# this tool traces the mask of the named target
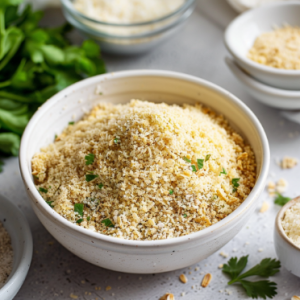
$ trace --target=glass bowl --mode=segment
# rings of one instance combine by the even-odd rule
[[[93,19],[76,10],[73,4],[73,0],[61,0],[64,14],[68,22],[70,23],[82,33],[85,37],[93,39],[99,43],[103,52],[117,54],[133,55],[147,51],[153,48],[177,31],[185,22],[193,12],[195,5],[195,0],[185,0],[184,4],[175,11],[160,18],[144,22],[136,23],[109,23]]]

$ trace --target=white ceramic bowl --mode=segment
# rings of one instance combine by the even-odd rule
[[[31,200],[32,207],[40,220],[51,234],[63,245],[72,252],[83,259],[96,265],[106,268],[123,272],[136,273],[153,273],[164,272],[185,267],[193,264],[209,256],[222,247],[235,236],[247,221],[254,210],[259,196],[264,187],[269,165],[269,148],[267,139],[263,129],[256,117],[243,103],[230,93],[213,84],[198,78],[184,74],[165,71],[145,70],[137,70],[106,74],[87,79],[71,86],[56,95],[49,100],[38,110],[29,123],[22,137],[20,152],[20,166],[22,176]],[[237,129],[251,144],[255,153],[257,161],[257,183],[249,196],[239,208],[220,222],[204,230],[182,237],[158,241],[140,241],[124,240],[92,232],[71,223],[51,209],[40,195],[35,187],[31,173],[31,159],[36,152],[53,141],[54,135],[62,131],[72,119],[72,115],[76,113],[76,120],[80,119],[85,111],[90,109],[99,102],[125,103],[134,98],[158,102],[175,103],[179,104],[200,102],[223,114],[230,120],[233,127]]]
[[[242,70],[232,59],[226,58],[226,63],[236,78],[244,86],[248,93],[252,96],[258,101],[266,105],[277,108],[284,109],[300,109],[300,91],[294,91],[275,88],[262,83],[258,81]]]
[[[296,276],[300,277],[300,247],[298,247],[294,244],[290,240],[285,233],[281,224],[281,222],[287,209],[288,209],[297,202],[300,202],[300,197],[297,197],[286,204],[282,208],[278,213],[275,221],[274,234],[274,239],[275,249],[278,257],[282,264],[285,268]]]
[[[12,244],[14,257],[13,258],[13,266],[12,271],[6,283],[0,290],[0,300],[9,300],[13,299],[21,287],[25,279],[29,269],[31,262],[33,249],[33,245],[31,232],[28,223],[26,219],[20,210],[12,203],[6,198],[0,195],[0,220],[10,235]]]
[[[262,33],[274,30],[274,25],[281,26],[287,23],[293,26],[300,26],[300,2],[288,1],[288,2],[269,4],[246,12],[239,16],[233,21],[228,26],[225,33],[225,43],[228,50],[232,55],[240,66],[258,80],[272,86],[283,89],[287,89],[300,90],[300,70],[286,70],[269,67],[255,62],[247,58],[247,54],[257,37]]]

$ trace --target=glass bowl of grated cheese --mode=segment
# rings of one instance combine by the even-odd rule
[[[147,51],[155,47],[160,43],[173,34],[181,27],[193,12],[195,4],[195,0],[154,0],[150,1],[146,0],[102,0],[98,1],[94,0],[61,0],[64,14],[67,20],[85,36],[96,40],[100,45],[103,51],[109,53],[131,55]]]

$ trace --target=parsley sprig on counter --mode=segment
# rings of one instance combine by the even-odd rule
[[[276,195],[277,195],[275,199],[274,203],[280,206],[283,206],[291,200],[291,198],[282,196],[281,194],[277,192]]]
[[[104,73],[105,69],[104,63],[101,58],[99,46],[94,42],[90,40],[85,41],[80,47],[71,45],[65,35],[71,30],[71,26],[67,24],[56,28],[40,28],[39,23],[43,15],[41,11],[33,12],[30,6],[21,6],[23,0],[0,0],[0,7],[0,131],[0,153],[17,156],[19,150],[20,138],[29,120],[39,106],[52,96],[66,87],[86,77]]]
[[[236,257],[231,258],[228,263],[223,265],[223,272],[227,274],[231,279],[228,283],[228,285],[238,283],[242,286],[249,297],[256,299],[259,297],[266,299],[267,297],[272,298],[277,294],[277,287],[276,283],[267,280],[257,281],[252,281],[244,280],[244,278],[254,276],[258,276],[266,278],[272,276],[278,272],[281,266],[280,262],[278,260],[269,258],[264,259],[258,264],[252,268],[242,274],[241,273],[245,268],[248,262],[248,256],[244,256],[239,259]]]

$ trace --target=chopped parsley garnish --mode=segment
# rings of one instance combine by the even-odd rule
[[[83,219],[79,219],[75,222],[79,224],[84,221],[83,220]]]
[[[183,158],[186,162],[191,163],[191,160],[186,157],[183,157]]]
[[[195,165],[191,165],[191,167],[193,172],[197,172],[197,170]]]
[[[260,298],[266,299],[266,297],[273,298],[277,293],[277,284],[273,282],[267,280],[257,281],[252,281],[244,280],[244,278],[252,276],[258,276],[266,278],[272,276],[278,272],[281,266],[280,261],[274,259],[268,258],[264,259],[258,264],[249,270],[242,274],[241,273],[245,268],[247,264],[248,260],[248,256],[244,256],[239,259],[236,257],[231,258],[228,263],[223,265],[223,272],[227,274],[232,280],[228,282],[228,286],[234,283],[239,283],[245,290],[246,294],[250,297],[254,299]]]
[[[84,204],[82,203],[75,203],[74,206],[74,211],[76,212],[81,216],[83,216]]]
[[[114,142],[116,144],[118,144],[119,140],[120,141],[119,137],[115,137]]]
[[[71,125],[74,125],[75,123],[76,122],[72,121],[67,124]]]
[[[211,154],[207,154],[205,158],[205,162],[209,160],[211,156]]]
[[[40,178],[36,175],[34,175],[32,176],[36,179],[38,179]]]
[[[94,154],[91,153],[85,156],[86,164],[86,165],[90,165],[94,163],[94,158],[95,158]]]
[[[55,135],[54,142],[56,140],[58,136],[57,135],[56,133]]]
[[[227,173],[225,169],[223,168],[222,167],[222,172],[220,172],[219,176],[221,176],[221,174],[227,175]]]
[[[100,222],[102,223],[107,227],[114,227],[114,225],[110,219],[105,219]]]
[[[204,159],[197,159],[197,165],[199,170],[203,168]]]
[[[90,216],[88,216],[87,219],[87,221],[90,221]]]
[[[239,187],[240,184],[238,183],[240,179],[241,178],[233,178],[232,180],[232,184],[234,188],[233,187],[233,192],[236,192],[238,187]]]
[[[187,214],[183,214],[183,217],[186,218],[187,218]]]
[[[169,195],[173,195],[174,194],[174,190],[170,190],[169,193]]]
[[[39,191],[43,193],[47,193],[48,191],[49,190],[41,187],[40,186]]]
[[[97,185],[100,190],[102,189],[104,185],[101,183],[98,185]]]
[[[281,194],[277,192],[276,195],[277,193],[277,197],[275,199],[274,203],[278,205],[283,206],[291,200],[291,198],[282,196]]]
[[[3,170],[3,167],[4,163],[1,159],[0,161],[0,174]]]
[[[90,173],[91,174],[86,174],[85,177],[86,177],[86,181],[89,182],[95,179],[95,178],[99,177],[99,175]]]
[[[55,201],[46,201],[47,204],[52,208],[53,208],[55,207],[51,204]]]

